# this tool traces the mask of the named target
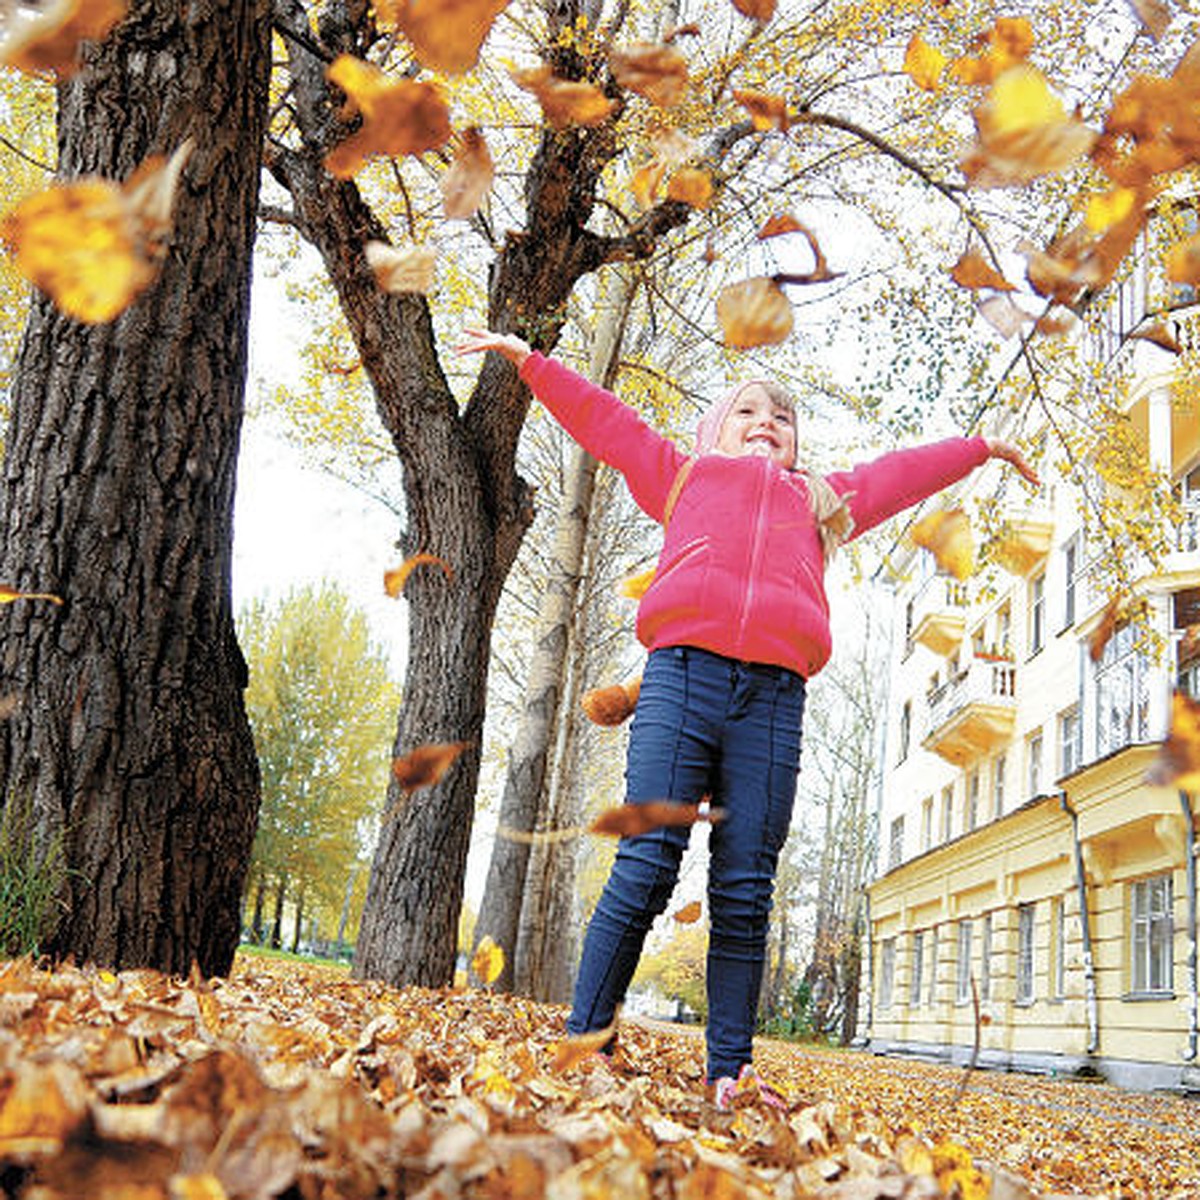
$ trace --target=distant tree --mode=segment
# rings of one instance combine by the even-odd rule
[[[708,934],[707,921],[703,920],[692,924],[677,924],[664,944],[643,954],[632,985],[649,984],[669,1000],[680,1001],[704,1020],[707,1014],[707,1000],[705,974]]]
[[[280,945],[285,901],[294,904],[297,935],[305,912],[323,911],[338,919],[363,872],[359,859],[364,832],[388,774],[391,722],[399,702],[399,686],[389,677],[385,654],[371,639],[367,619],[336,586],[325,584],[293,591],[273,607],[259,601],[245,608],[238,622],[250,669],[247,704],[262,773],[263,799],[252,861],[253,932],[262,937],[265,901],[272,906],[270,942]],[[347,912],[338,923],[342,937],[350,925]]]

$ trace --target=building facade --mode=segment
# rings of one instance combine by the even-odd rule
[[[1183,518],[1166,531],[1170,549],[1160,563],[1141,572],[1133,592],[1146,603],[1143,621],[1118,627],[1095,662],[1089,648],[1109,599],[1097,582],[1100,550],[1088,544],[1081,526],[1079,493],[1068,483],[1045,483],[1035,502],[1010,500],[998,567],[962,584],[936,571],[925,553],[913,551],[895,601],[897,632],[888,688],[889,728],[883,768],[879,874],[869,889],[869,989],[859,1034],[874,1050],[967,1062],[977,1053],[979,1065],[1063,1073],[1098,1073],[1127,1086],[1200,1088],[1196,953],[1196,850],[1200,798],[1145,782],[1147,770],[1168,730],[1172,692],[1178,688],[1200,699],[1200,395],[1181,393],[1172,355],[1143,344],[1141,364],[1123,407],[1145,465],[1170,478]],[[959,500],[992,493],[999,482],[991,464],[968,481]]]

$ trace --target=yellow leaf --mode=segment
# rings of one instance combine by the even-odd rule
[[[1174,246],[1168,255],[1167,268],[1167,278],[1175,283],[1192,284],[1200,284],[1200,234],[1197,234]]]
[[[639,207],[644,210],[651,208],[661,194],[661,186],[665,171],[664,165],[658,161],[652,161],[637,169],[631,178],[629,186]]]
[[[661,107],[673,107],[685,99],[688,83],[688,66],[682,54],[667,45],[639,42],[609,52],[609,65],[615,79],[620,86],[639,93]]]
[[[450,219],[467,219],[476,212],[490,188],[494,177],[494,167],[492,158],[482,134],[477,127],[471,126],[462,132],[458,148],[452,163],[439,182],[443,197],[443,214]]]
[[[970,576],[974,568],[974,549],[968,516],[960,509],[938,511],[925,516],[912,527],[911,538],[914,544],[930,551],[941,568],[960,580],[964,580]]]
[[[601,90],[590,83],[561,79],[553,75],[551,67],[544,64],[536,68],[512,70],[511,75],[518,86],[536,96],[547,122],[556,129],[563,129],[571,125],[593,126],[601,123],[609,117],[616,103],[604,95]]]
[[[372,155],[395,156],[417,154],[439,147],[449,140],[451,131],[448,107],[439,87],[431,82],[407,79],[393,80],[377,67],[343,53],[327,68],[328,81],[345,91],[349,109],[362,113],[362,126],[327,154],[325,164],[330,173],[340,178],[351,178]]]
[[[682,202],[696,209],[704,209],[710,206],[714,192],[711,176],[705,171],[698,168],[681,168],[672,175],[667,187],[667,199]]]
[[[201,1174],[175,1175],[171,1177],[168,1184],[170,1200],[227,1200],[227,1194],[218,1177],[210,1173],[206,1172]]]
[[[492,984],[502,973],[505,963],[505,956],[501,947],[489,936],[485,936],[477,945],[471,961],[471,969],[478,979],[486,985]]]
[[[702,910],[701,902],[697,900],[691,902],[684,906],[673,914],[673,919],[680,924],[691,924],[695,923],[699,920]]]
[[[717,298],[717,315],[723,331],[725,345],[737,348],[747,348],[782,342],[790,335],[793,325],[793,313],[790,301],[774,281],[766,277],[756,277],[725,287]]]
[[[1118,186],[1102,194],[1090,197],[1086,208],[1085,223],[1087,228],[1095,232],[1101,232],[1129,216],[1139,196],[1134,189]]]
[[[908,43],[903,64],[903,69],[918,87],[928,91],[937,91],[940,87],[940,79],[947,65],[947,58],[942,52],[928,45],[919,34],[914,34]]]
[[[0,604],[6,604],[21,599],[45,600],[62,606],[63,600],[56,595],[46,593],[24,592],[13,589],[5,585],[0,584]]]
[[[415,568],[422,565],[439,565],[448,581],[453,581],[453,570],[442,558],[428,553],[418,553],[407,558],[398,568],[384,572],[384,590],[389,597],[394,599],[399,597],[410,575]]]
[[[1157,786],[1171,786],[1194,795],[1200,794],[1200,701],[1191,698],[1182,692],[1173,693],[1171,723],[1167,740],[1160,747],[1157,756],[1147,774],[1148,782]]]
[[[408,39],[419,62],[429,69],[455,75],[470,70],[477,62],[480,49],[496,18],[507,6],[510,0],[375,0],[381,23],[385,28],[398,27]]]
[[[426,294],[433,288],[436,266],[436,253],[431,247],[420,245],[405,247],[395,247],[379,241],[368,241],[364,248],[364,255],[381,289],[392,294],[412,293]],[[385,588],[389,576],[385,576]]]
[[[8,35],[0,60],[27,73],[36,74],[52,72],[64,79],[79,70],[78,48],[81,41],[102,41],[116,24],[124,18],[128,7],[127,0],[51,0],[39,9],[36,17],[18,23],[9,21]]]

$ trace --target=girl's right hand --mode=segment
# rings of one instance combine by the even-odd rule
[[[529,344],[517,335],[496,333],[487,329],[466,328],[454,350],[457,355],[483,352],[491,349],[502,355],[519,370],[532,352]]]

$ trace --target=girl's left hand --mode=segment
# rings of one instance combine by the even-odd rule
[[[1026,460],[1019,449],[1010,443],[999,439],[985,438],[990,457],[996,457],[1008,462],[1014,466],[1027,482],[1036,487],[1040,486],[1040,478]]]

